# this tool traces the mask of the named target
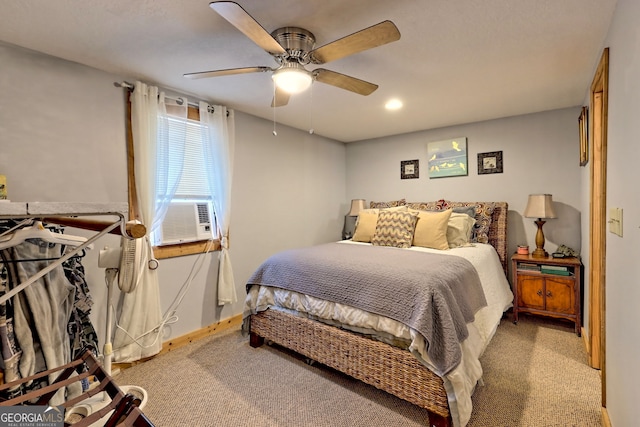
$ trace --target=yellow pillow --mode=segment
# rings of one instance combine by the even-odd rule
[[[372,237],[375,232],[377,222],[379,209],[364,209],[359,212],[355,230],[352,240],[360,242],[371,242]]]
[[[449,246],[447,238],[447,229],[452,210],[450,209],[440,212],[420,211],[414,232],[413,245],[423,247],[444,250],[448,250]]]

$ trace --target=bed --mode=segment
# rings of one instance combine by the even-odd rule
[[[428,219],[445,216],[444,212],[461,211],[473,206],[474,226],[470,241],[447,250],[411,245],[403,249],[365,242],[343,241],[276,254],[259,267],[247,284],[243,328],[250,336],[250,346],[259,347],[266,339],[426,409],[432,426],[465,426],[471,415],[471,396],[482,375],[479,359],[491,339],[504,312],[511,306],[513,298],[507,279],[507,202],[456,202],[446,201],[407,203],[402,200],[382,205],[378,210],[379,220],[392,217],[390,212],[403,206],[411,211],[429,211]],[[409,276],[394,280],[398,272],[377,260],[366,266],[366,258],[383,256],[388,264],[401,264],[400,269],[413,270],[412,266],[429,269],[436,282],[443,280],[439,271],[467,271],[454,281],[443,291],[436,286],[426,298],[416,296],[410,287],[415,278],[428,276],[421,270],[409,272]],[[350,270],[349,263],[363,264],[364,268],[381,275],[399,289],[398,294],[410,293],[413,314],[405,315],[394,310],[395,296],[385,292],[385,304],[370,301],[372,279]],[[322,284],[319,291],[308,286],[309,279],[304,270],[304,256],[319,264],[326,254],[329,265],[320,274],[330,282],[348,283],[349,294],[334,299],[332,284]],[[365,216],[361,213],[354,237],[364,228]],[[278,258],[295,257],[288,267],[282,267]],[[420,306],[422,298],[433,303],[431,309]],[[389,313],[379,311],[382,305],[391,307]],[[417,243],[418,227],[410,240]],[[416,316],[415,313],[433,312],[426,316]],[[473,291],[477,279],[480,293]],[[357,296],[358,290],[368,297]],[[407,214],[392,214],[405,218]]]

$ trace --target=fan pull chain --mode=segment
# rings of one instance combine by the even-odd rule
[[[309,134],[314,134],[313,119],[313,83],[310,88],[310,125]]]
[[[277,136],[276,125],[276,97],[275,99],[276,93],[276,85],[274,80],[273,85],[273,99],[272,103],[273,117],[273,130],[272,132],[273,136]]]

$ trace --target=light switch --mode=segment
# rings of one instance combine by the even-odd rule
[[[609,213],[609,231],[621,237],[623,236],[623,212],[622,208],[610,208]]]

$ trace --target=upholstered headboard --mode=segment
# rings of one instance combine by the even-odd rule
[[[508,277],[507,231],[508,202],[464,202],[452,201],[441,199],[436,201],[422,202],[407,202],[405,198],[404,199],[382,202],[370,201],[370,208],[387,208],[401,206],[407,206],[408,208],[420,210],[432,210],[434,211],[463,206],[476,206],[476,213],[477,225],[481,222],[485,225],[488,219],[485,215],[492,207],[491,220],[488,225],[488,230],[484,229],[487,233],[488,241],[496,250],[500,261],[506,276]]]
[[[395,202],[386,202],[389,203],[398,203],[398,205],[404,204],[411,208],[421,210],[441,210],[453,207],[468,206],[476,206],[477,210],[476,218],[479,224],[489,218],[483,214],[488,212],[492,206],[494,211],[491,214],[491,220],[489,224],[487,233],[488,241],[496,250],[506,276],[508,277],[507,231],[508,202],[460,202],[441,199],[436,201],[426,202],[407,202],[403,199]]]
[[[489,237],[489,242],[496,250],[506,275],[508,278],[508,265],[507,242],[507,226],[508,206],[508,202],[495,202],[495,207],[492,216],[492,221],[490,226],[488,235]]]
[[[482,202],[478,201],[472,202],[460,202],[445,200],[439,200],[437,203],[438,210],[445,209],[454,208],[462,206],[476,206],[476,228],[478,242],[491,244],[496,250],[506,276],[508,277],[507,235],[507,226],[508,204],[505,202]],[[482,239],[479,236],[486,232],[486,237]]]

